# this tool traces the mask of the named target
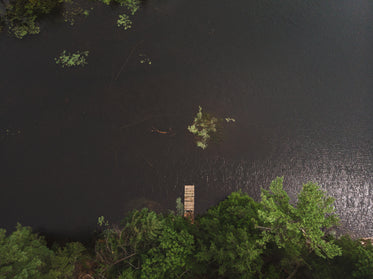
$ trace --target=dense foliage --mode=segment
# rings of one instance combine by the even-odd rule
[[[38,22],[43,16],[53,13],[58,14],[62,14],[64,18],[70,25],[74,25],[77,17],[82,16],[88,16],[90,13],[88,7],[84,8],[81,6],[84,1],[70,0],[11,0],[7,1],[0,1],[0,32],[5,26],[8,32],[17,38],[21,39],[28,35],[36,34],[40,33],[40,28]],[[125,30],[131,28],[132,22],[129,15],[134,15],[140,8],[140,0],[97,0],[95,1],[113,5],[121,6],[123,11],[127,12],[120,15],[117,21],[117,25]],[[90,6],[89,1],[88,2],[82,5]]]
[[[7,279],[11,278],[18,279],[56,279],[73,278],[75,269],[77,263],[82,262],[85,258],[85,247],[80,243],[76,242],[72,243],[68,243],[65,247],[61,248],[49,249],[44,239],[36,234],[32,233],[31,228],[22,226],[18,224],[15,232],[6,237],[6,230],[0,230],[0,279]]]
[[[114,226],[107,228],[103,232],[103,238],[96,242],[96,255],[99,265],[98,272],[99,278],[176,278],[185,272],[188,261],[193,253],[194,241],[193,236],[187,232],[187,228],[190,224],[182,217],[171,214],[166,217],[146,209],[139,211],[135,211],[125,219],[122,226]]]
[[[63,51],[58,58],[55,58],[55,60],[56,64],[60,64],[62,68],[67,67],[72,67],[83,66],[87,64],[86,58],[87,59],[89,52],[90,51],[77,51],[74,53],[66,52],[66,50],[63,50]]]
[[[8,4],[4,4],[3,11],[0,15],[0,22],[8,27],[9,32],[13,34],[16,37],[21,39],[28,34],[37,34],[41,31],[37,23],[37,19],[38,19],[44,15],[48,14],[59,7],[63,0],[11,0]]]
[[[0,230],[0,279],[11,278],[23,279],[30,278],[111,278],[115,279],[134,278],[287,278],[355,278],[367,279],[373,278],[373,246],[368,242],[364,243],[359,240],[354,240],[347,236],[335,237],[330,233],[339,221],[334,212],[333,199],[327,196],[316,184],[308,183],[304,185],[295,204],[290,203],[289,197],[283,189],[283,178],[276,178],[267,191],[263,189],[260,203],[255,201],[245,193],[235,192],[204,214],[195,218],[194,224],[180,216],[183,207],[178,200],[178,214],[171,212],[165,215],[156,213],[147,209],[133,211],[118,225],[111,225],[100,216],[99,221],[101,231],[93,247],[85,248],[81,243],[69,243],[62,247],[48,247],[44,239],[32,232],[30,228],[17,225],[16,231],[8,236],[4,230]]]

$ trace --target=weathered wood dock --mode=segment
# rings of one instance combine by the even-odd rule
[[[195,201],[194,203],[195,193],[195,186],[193,185],[185,185],[184,192],[184,217],[189,219],[193,224],[194,220],[194,207]]]

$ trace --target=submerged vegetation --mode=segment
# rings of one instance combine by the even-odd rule
[[[255,201],[245,193],[235,192],[229,195],[226,199],[196,218],[194,225],[180,215],[182,208],[181,200],[177,201],[178,213],[161,214],[145,209],[132,211],[119,225],[111,225],[101,216],[98,221],[101,230],[93,247],[85,247],[78,242],[69,243],[62,247],[54,245],[50,249],[42,237],[32,232],[30,228],[17,225],[16,231],[6,236],[5,230],[0,230],[0,278],[42,278],[101,278],[113,279],[136,278],[276,278],[353,278],[366,279],[373,278],[373,247],[370,242],[364,244],[359,240],[354,240],[347,236],[336,237],[333,232],[338,224],[338,218],[335,214],[332,199],[314,183],[304,184],[295,204],[291,204],[288,194],[283,190],[283,178],[277,178],[271,184],[268,190],[262,190],[260,203]]]
[[[60,55],[59,57],[55,59],[56,64],[60,64],[63,68],[66,67],[72,67],[83,66],[87,64],[86,58],[88,57],[89,51],[77,51],[74,53],[66,52],[66,50],[64,50]]]
[[[192,125],[188,126],[188,130],[194,135],[197,146],[203,149],[206,149],[210,140],[217,132],[220,127],[220,125],[224,119],[227,123],[231,122],[235,122],[235,119],[231,118],[219,119],[213,116],[208,113],[203,113],[200,105],[199,110],[196,116]]]
[[[119,19],[117,21],[117,26],[123,28],[125,30],[130,29],[132,26],[132,22],[129,17],[128,15],[124,14],[120,15],[119,14]]]
[[[146,64],[151,65],[152,63],[151,59],[145,54],[139,54],[140,59],[140,63],[142,64]]]

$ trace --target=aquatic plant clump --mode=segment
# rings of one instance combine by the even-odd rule
[[[10,25],[9,28],[9,32],[13,34],[16,38],[21,39],[27,35],[32,35],[41,33],[40,32],[40,27],[32,20],[25,20],[25,23],[21,25]]]
[[[140,63],[142,64],[146,64],[151,65],[152,63],[152,62],[149,57],[148,58],[146,54],[139,54],[140,59]]]
[[[78,51],[74,53],[70,53],[65,50],[60,54],[59,58],[55,58],[56,64],[60,64],[63,68],[66,67],[83,66],[87,64],[86,58],[88,57],[89,51]]]
[[[199,105],[199,110],[196,116],[192,125],[188,126],[188,130],[195,136],[197,146],[203,149],[206,149],[211,138],[212,134],[216,133],[217,129],[218,119],[206,113],[202,113],[202,109]]]
[[[132,22],[129,17],[128,15],[124,14],[120,15],[119,14],[119,19],[117,21],[117,26],[123,28],[125,30],[130,29],[132,26]]]

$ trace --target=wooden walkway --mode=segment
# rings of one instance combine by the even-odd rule
[[[195,189],[194,185],[185,185],[184,192],[184,217],[190,219],[190,220],[193,224],[194,220],[194,204],[195,193],[194,189]]]

